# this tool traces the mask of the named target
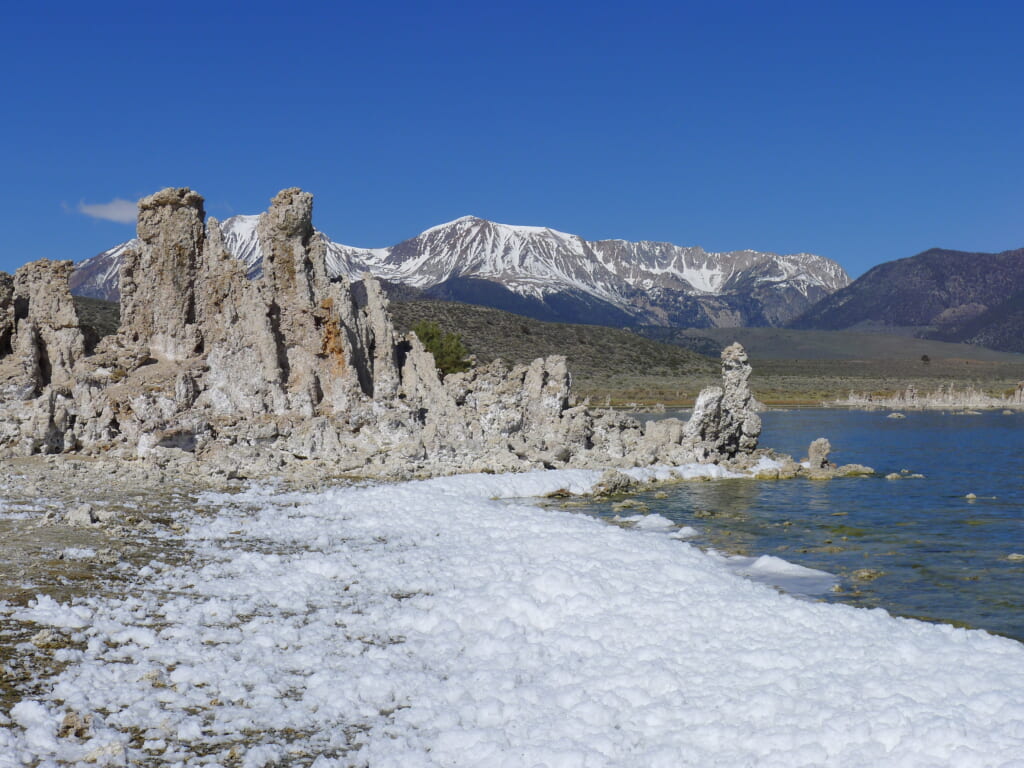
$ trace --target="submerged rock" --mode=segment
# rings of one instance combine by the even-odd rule
[[[592,490],[592,494],[596,496],[608,496],[625,493],[633,490],[639,485],[638,481],[622,472],[617,470],[610,469],[605,471],[598,482]]]

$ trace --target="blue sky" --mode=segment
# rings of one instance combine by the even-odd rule
[[[279,188],[299,185],[315,194],[315,224],[337,242],[370,247],[389,245],[467,213],[513,224],[545,225],[587,237],[662,240],[720,250],[810,251],[834,258],[856,276],[872,265],[938,246],[979,251],[1024,247],[1024,6],[1018,3],[635,2],[616,4],[525,1],[512,4],[392,3],[192,3],[24,3],[6,12],[0,39],[4,200],[0,210],[0,269],[10,271],[35,257],[83,259],[132,236],[133,225],[96,217],[124,217],[124,204],[166,186],[189,186],[205,195],[209,215],[261,212]]]

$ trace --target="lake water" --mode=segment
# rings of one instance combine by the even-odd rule
[[[905,419],[887,419],[887,413],[809,409],[763,413],[762,445],[804,458],[808,444],[817,437],[829,437],[833,447],[832,460],[838,463],[860,463],[875,467],[880,476],[819,481],[800,480],[752,482],[746,480],[684,483],[635,496],[655,512],[699,531],[695,544],[723,552],[750,555],[768,554],[840,576],[840,589],[821,598],[866,607],[882,607],[892,613],[985,629],[1024,641],[1024,556],[1024,543],[1024,414],[1005,415],[995,411],[972,416],[937,412],[908,412]],[[886,474],[903,470],[927,476],[923,479],[884,480]],[[608,503],[591,510],[607,518],[615,514]]]

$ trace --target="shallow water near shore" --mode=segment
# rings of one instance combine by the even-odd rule
[[[774,555],[803,566],[827,571],[840,577],[839,589],[820,598],[865,607],[881,607],[895,614],[984,629],[1024,641],[1024,558],[1009,557],[1024,554],[1024,414],[1005,415],[998,411],[972,415],[936,412],[906,412],[906,419],[887,419],[888,412],[805,409],[763,413],[762,444],[800,458],[813,438],[828,436],[833,446],[832,460],[838,463],[862,463],[876,468],[879,477],[759,482],[740,480],[678,484],[635,496],[648,510],[700,531],[693,543],[728,554]],[[613,510],[611,501],[586,508],[604,517],[635,514],[637,510]],[[884,475],[904,470],[925,475],[924,479],[885,480]]]

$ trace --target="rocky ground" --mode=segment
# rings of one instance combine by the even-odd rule
[[[130,586],[140,573],[155,562],[175,566],[189,555],[179,542],[184,529],[178,512],[185,509],[204,515],[203,491],[239,491],[256,481],[231,478],[221,472],[207,472],[201,462],[185,459],[175,462],[126,461],[122,459],[54,455],[0,460],[0,529],[5,555],[0,561],[0,604],[21,609],[42,595],[61,604],[90,595],[116,594]],[[0,700],[7,703],[33,693],[34,681],[61,668],[53,649],[67,647],[67,638],[50,630],[35,632],[30,624],[0,619],[0,666],[4,671]],[[740,471],[762,463],[755,476],[766,481],[800,476],[827,479],[834,476],[868,474],[873,470],[857,465],[838,467],[828,462],[828,441],[816,441],[809,449],[809,460],[803,465],[765,450],[723,463],[723,468]],[[268,484],[286,490],[312,491],[357,482],[323,474],[310,464],[300,464],[289,475],[267,479]],[[646,485],[616,470],[608,470],[593,490],[595,495],[618,497],[643,489]],[[667,474],[663,480],[676,481]]]
[[[0,484],[0,532],[4,554],[0,561],[0,599],[9,606],[23,607],[42,594],[62,604],[86,595],[115,594],[132,582],[139,570],[154,560],[174,563],[184,556],[176,542],[182,528],[173,512],[195,505],[197,487],[192,480],[177,479],[158,470],[90,459],[51,456],[3,460]],[[53,650],[66,644],[53,630],[34,631],[31,624],[4,620],[0,625],[0,664],[6,673],[0,676],[0,697],[7,710],[9,701],[30,692],[41,671],[53,672],[61,665],[54,658]]]

